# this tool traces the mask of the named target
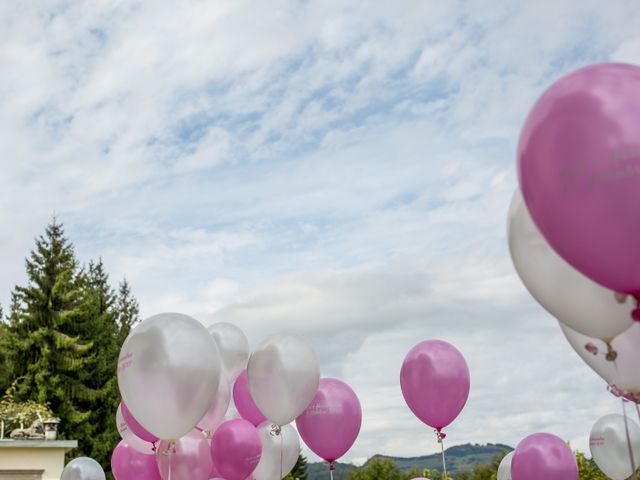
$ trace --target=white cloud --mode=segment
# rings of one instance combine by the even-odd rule
[[[596,418],[614,408],[609,397],[569,350],[551,320],[531,303],[510,266],[504,233],[506,211],[515,183],[514,154],[519,128],[534,98],[555,78],[574,66],[609,59],[637,62],[640,7],[636,2],[561,1],[511,2],[378,1],[374,4],[350,0],[253,2],[236,0],[170,2],[53,0],[45,2],[0,2],[0,252],[0,297],[6,305],[11,285],[24,281],[23,260],[34,238],[54,212],[63,220],[82,260],[102,256],[114,279],[129,277],[146,315],[162,310],[183,310],[204,320],[230,317],[248,329],[254,344],[275,329],[301,333],[313,342],[322,359],[325,373],[342,376],[356,387],[364,400],[366,425],[349,459],[360,459],[373,453],[418,454],[435,450],[431,434],[409,415],[396,388],[399,363],[410,346],[425,337],[439,336],[455,342],[469,359],[475,379],[469,406],[451,430],[451,442],[500,441],[510,443],[538,428],[555,431],[585,448],[585,433]]]

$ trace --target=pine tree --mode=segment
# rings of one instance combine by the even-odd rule
[[[81,377],[83,383],[99,393],[97,396],[80,402],[92,410],[88,424],[90,433],[83,441],[83,448],[87,454],[104,465],[109,465],[110,456],[119,439],[113,416],[119,401],[119,393],[115,374],[119,349],[119,330],[117,320],[118,315],[115,307],[116,297],[108,282],[108,277],[101,259],[96,263],[90,262],[86,270],[79,274],[83,284],[86,311],[82,322],[78,322],[75,327],[79,336],[92,342],[95,355]]]
[[[284,476],[285,480],[307,480],[307,460],[300,452],[297,461],[294,467],[290,473],[285,477]]]
[[[13,292],[5,345],[8,369],[12,377],[17,380],[16,399],[24,401],[31,400],[48,405],[63,421],[60,426],[60,433],[63,437],[71,433],[81,437],[91,411],[81,407],[79,401],[96,397],[100,393],[83,384],[80,377],[83,371],[94,359],[93,344],[79,337],[75,325],[83,320],[86,310],[85,300],[77,272],[77,264],[73,248],[65,237],[62,225],[54,221],[46,227],[45,234],[36,239],[36,247],[26,261],[28,280],[27,286],[16,286]]]
[[[138,303],[131,293],[130,286],[125,278],[120,284],[115,304],[115,308],[117,316],[117,322],[119,330],[119,345],[121,346],[131,330],[140,320]]]

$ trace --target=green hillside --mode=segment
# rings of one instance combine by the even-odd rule
[[[477,445],[471,444],[464,444],[446,449],[447,466],[450,473],[454,474],[459,470],[469,469],[474,465],[488,463],[497,456],[513,449],[509,446],[498,444]],[[441,454],[434,454],[420,457],[393,457],[378,455],[373,456],[367,463],[373,459],[389,459],[393,461],[404,471],[408,472],[414,468],[421,470],[425,468],[441,470]],[[307,467],[308,480],[329,480],[329,473],[327,465],[323,463],[309,463]],[[336,463],[336,469],[334,473],[334,480],[346,480],[349,472],[357,468],[350,464]]]

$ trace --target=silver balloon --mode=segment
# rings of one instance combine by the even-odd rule
[[[274,425],[268,421],[262,423],[258,428],[262,444],[262,455],[258,464],[252,475],[255,480],[280,480],[290,472],[294,467],[297,461],[300,449],[300,440],[297,432],[292,425],[283,426],[279,435],[274,435]]]
[[[209,409],[200,421],[198,422],[197,427],[203,431],[210,438],[213,433],[223,422],[230,403],[231,392],[229,383],[227,383],[226,379],[222,378],[219,383],[218,390]]]
[[[513,451],[505,456],[502,460],[499,466],[497,474],[497,480],[512,480],[511,471],[511,464],[514,453]]]
[[[203,325],[193,318],[177,313],[165,313],[150,317],[135,327],[124,342],[120,353],[117,377],[122,398],[133,415],[146,430],[164,440],[178,439],[187,434],[207,412],[217,391],[220,379],[220,359],[216,343]]]
[[[313,399],[318,388],[320,376],[319,362],[313,350],[304,340],[296,336],[286,336],[280,335],[271,337],[261,343],[250,358],[247,369],[248,384],[251,395],[261,412],[271,421],[281,426],[288,424],[303,412]]]
[[[63,470],[60,480],[104,480],[106,479],[104,471],[98,462],[88,457],[79,457],[70,461]]]
[[[628,330],[614,338],[609,345],[598,339],[581,334],[563,324],[559,323],[565,336],[573,348],[580,357],[619,394],[627,396],[630,400],[634,400],[640,403],[640,347],[640,323],[635,322]]]
[[[606,475],[614,480],[624,480],[633,474],[632,462],[629,450],[629,445],[633,455],[633,463],[636,467],[640,466],[640,426],[630,418],[626,419],[627,425],[625,426],[625,416],[617,414],[611,414],[600,418],[592,428],[590,436],[590,449],[592,457],[596,464]],[[629,432],[630,444],[627,439],[627,427]]]
[[[221,322],[209,326],[208,330],[215,340],[220,353],[224,373],[229,383],[232,383],[246,367],[250,354],[250,349],[248,341],[241,329],[231,323]]]
[[[630,302],[619,303],[615,298],[613,292],[597,284],[576,270],[558,255],[549,245],[537,229],[527,209],[519,189],[513,197],[508,217],[508,241],[512,259],[517,272],[531,295],[547,310],[559,320],[578,332],[608,341],[629,328],[633,322],[631,312],[634,307]]]
[[[116,412],[116,423],[119,435],[126,444],[132,448],[142,453],[150,455],[155,454],[154,445],[151,443],[137,437],[131,430],[126,422],[122,413],[121,405],[119,405]]]

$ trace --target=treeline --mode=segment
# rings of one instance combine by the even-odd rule
[[[497,480],[497,471],[503,456],[497,456],[489,463],[476,465],[470,469],[460,470],[453,475],[449,474],[446,479],[443,473],[433,469],[415,470],[407,472],[402,471],[396,463],[388,459],[373,459],[367,462],[363,467],[350,471],[346,480],[410,480],[421,477],[433,480]],[[608,480],[607,476],[596,466],[593,460],[587,459],[583,453],[578,451],[576,455],[580,480]]]
[[[122,280],[116,288],[112,287],[101,259],[82,265],[76,257],[72,243],[65,237],[63,226],[54,219],[36,241],[35,246],[26,260],[27,281],[25,285],[16,285],[11,294],[11,304],[3,310],[0,306],[0,393],[7,392],[4,400],[18,404],[30,402],[46,405],[53,414],[60,418],[59,438],[78,439],[78,449],[71,452],[72,457],[85,455],[96,459],[105,467],[109,466],[111,452],[119,440],[115,422],[115,413],[120,399],[115,374],[120,346],[134,324],[139,321],[139,307],[126,280]]]

